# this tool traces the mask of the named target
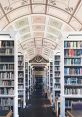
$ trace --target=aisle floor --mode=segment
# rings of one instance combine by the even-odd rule
[[[36,88],[36,89],[33,94],[31,98],[28,103],[27,107],[26,108],[21,110],[20,112],[20,116],[18,117],[56,117],[55,114],[56,113],[53,113],[52,109],[51,109],[49,100],[42,95],[42,89],[40,88]]]

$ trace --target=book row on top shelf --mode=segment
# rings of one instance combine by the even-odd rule
[[[81,48],[82,48],[82,41],[64,41],[64,48],[78,48],[76,49]]]
[[[14,45],[13,41],[7,40],[8,41],[2,40],[4,41],[0,41],[0,48],[13,47],[14,47]]]

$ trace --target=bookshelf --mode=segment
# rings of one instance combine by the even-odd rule
[[[47,89],[49,92],[49,83],[50,85],[49,80],[49,66],[48,64],[48,68],[47,77]]]
[[[67,35],[69,36],[64,39],[63,47],[64,47],[62,51],[63,52],[61,58],[62,56],[61,62],[62,60],[62,88],[61,93],[62,91],[61,95],[62,97],[60,98],[64,101],[60,102],[63,103],[60,105],[64,105],[64,108],[61,107],[61,113],[62,117],[65,117],[65,112],[73,107],[71,107],[73,101],[74,102],[82,102],[82,35],[78,34],[70,34],[72,35]]]
[[[24,108],[25,100],[24,102],[25,98],[25,82],[24,79],[25,81],[25,77],[24,73],[25,75],[24,68],[25,68],[24,63],[24,55],[20,54],[18,56],[18,107],[20,108]]]
[[[30,99],[31,91],[31,65],[29,65],[29,97]]]
[[[60,52],[57,51],[55,55],[54,56],[54,83],[53,81],[54,85],[54,90],[53,88],[54,92],[53,90],[54,94],[54,98],[55,110],[54,111],[56,112],[56,116],[59,116],[60,114],[59,110],[60,112],[60,101],[61,87],[61,74],[60,65],[61,59]]]
[[[51,100],[51,104],[53,104],[53,88],[54,90],[53,83],[53,79],[54,75],[53,72],[54,74],[53,69],[54,65],[53,67],[54,63],[53,65],[53,60],[51,60],[50,63],[50,67],[49,71],[50,69],[49,75],[50,73],[50,80],[49,78],[50,82],[49,80],[50,85],[49,83],[50,89],[50,94]]]
[[[29,99],[29,78],[28,73],[29,75],[29,71],[28,68],[29,70],[28,66],[28,62],[25,62],[25,85],[26,97],[26,106]]]
[[[60,53],[56,53],[58,54],[54,55],[54,91],[55,95],[54,93],[55,97],[53,98],[59,98],[60,97],[61,89],[61,81],[60,68]]]
[[[17,56],[16,57],[17,53],[16,41],[14,41],[13,36],[9,35],[11,34],[6,34],[6,33],[4,34],[0,34],[0,114],[2,111],[6,112],[4,111],[8,111],[12,110],[13,112],[13,117],[17,117],[18,115],[18,106],[17,108],[18,104],[17,102],[18,98],[18,94],[17,91],[18,93],[17,88],[18,90],[17,84],[18,86],[17,80],[18,82],[17,78],[18,79],[16,70],[17,70],[16,62]]]

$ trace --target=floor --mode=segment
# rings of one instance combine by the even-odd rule
[[[42,85],[37,82],[33,93],[30,100],[29,100],[28,104],[26,108],[21,110],[20,112],[20,116],[18,117],[56,117],[54,112],[52,110],[50,106],[50,102],[49,101],[46,97],[47,96],[44,96]]]

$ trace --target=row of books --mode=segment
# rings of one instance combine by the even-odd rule
[[[64,93],[64,94],[68,95],[67,94],[71,95],[72,94],[76,94],[74,95],[78,94],[80,95],[81,94],[82,96],[82,88],[65,88]]]
[[[22,91],[18,91],[19,96],[20,95],[24,95],[24,92]]]
[[[14,41],[0,41],[0,48],[3,47],[14,47]]]
[[[54,61],[54,65],[60,65],[60,61]]]
[[[56,55],[54,58],[54,60],[56,60],[60,61],[60,56]]]
[[[70,47],[73,48],[82,48],[82,41],[65,41],[64,43],[64,47],[67,48],[67,47],[70,48]]]
[[[50,66],[54,65],[53,64],[53,62],[50,62]]]
[[[7,95],[13,95],[14,93],[14,89],[12,88],[0,88],[0,94]]]
[[[54,66],[54,70],[58,70],[59,71],[60,70],[60,66]]]
[[[23,56],[18,56],[18,61],[23,61]]]
[[[64,52],[64,56],[67,57],[72,57],[76,56],[74,57],[78,56],[82,56],[82,49],[75,49],[77,50],[73,49],[68,49],[66,50],[65,48]]]
[[[60,72],[55,72],[55,77],[60,76]]]
[[[19,66],[18,69],[20,72],[22,70],[23,72],[24,67],[23,66]]]
[[[53,66],[50,66],[51,71],[53,68]]]
[[[18,65],[20,66],[24,66],[24,65],[23,61],[18,61]]]
[[[56,89],[60,89],[61,88],[60,84],[55,84],[54,87]]]
[[[18,79],[19,84],[21,81],[23,84],[23,79]]]
[[[81,84],[82,86],[82,78],[73,78],[69,77],[71,78],[65,78],[64,80],[65,84],[70,85],[80,85]]]
[[[82,73],[82,68],[64,68],[64,75],[81,75]]]
[[[0,80],[0,86],[14,86],[14,81],[9,80],[5,81]]]
[[[58,97],[56,98],[60,97],[60,91],[55,91],[55,97]]]
[[[59,78],[55,79],[55,83],[60,83],[60,78],[58,79]]]
[[[25,87],[22,85],[20,85],[19,84],[18,89],[23,89]]]
[[[11,110],[11,106],[0,106],[0,110],[9,110],[7,111]]]
[[[64,64],[67,65],[81,65],[82,61],[80,58],[70,58],[66,59],[65,57],[64,62]]]
[[[13,106],[13,102],[14,102],[12,98],[0,98],[0,106]]]
[[[71,104],[73,100],[65,100],[65,107],[71,107]]]
[[[12,48],[3,48],[5,49],[1,48],[0,49],[0,55],[6,55],[4,54],[10,55],[14,54],[14,49]]]
[[[14,74],[11,72],[0,72],[0,79],[14,79]]]
[[[14,70],[14,64],[0,64],[0,70]]]
[[[18,78],[23,78],[24,76],[24,74],[22,73],[18,73]]]

